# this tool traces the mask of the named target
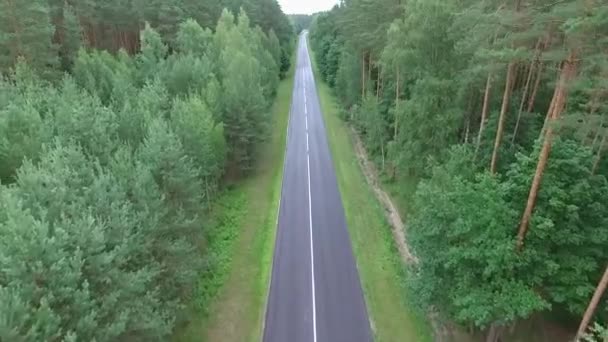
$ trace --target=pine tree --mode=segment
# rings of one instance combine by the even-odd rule
[[[63,9],[63,16],[62,14],[63,24],[61,28],[62,32],[62,36],[60,48],[60,55],[63,68],[69,70],[72,66],[76,58],[78,51],[82,45],[81,41],[82,37],[82,29],[74,11],[70,6],[65,6]]]
[[[264,98],[262,82],[263,72],[260,62],[254,57],[255,45],[258,41],[254,40],[247,16],[243,13],[238,17],[238,26],[230,21],[232,16],[228,13],[224,12],[216,30],[216,43],[219,47],[221,64],[220,71],[223,92],[222,96],[224,109],[223,122],[225,126],[226,141],[228,142],[229,159],[237,170],[247,171],[252,167],[252,161],[255,145],[262,139],[265,128],[265,112],[267,104]]]
[[[208,29],[203,29],[196,21],[189,19],[180,24],[177,34],[176,43],[177,48],[181,53],[188,54],[192,54],[199,57],[209,54],[209,51],[212,40],[212,32]]]
[[[285,53],[277,36],[252,27],[245,13],[240,13],[238,23],[226,12],[215,33],[209,30],[217,14],[199,12],[217,7],[218,1],[201,2],[162,0],[151,2],[112,0],[103,3],[87,0],[20,3],[10,0],[0,2],[0,241],[0,341],[64,341],[170,340],[175,327],[181,326],[195,287],[208,285],[203,262],[212,262],[202,242],[208,229],[206,215],[222,187],[229,151],[238,170],[254,167],[256,143],[262,140],[269,122],[266,112],[278,85],[279,65]],[[182,22],[185,8],[195,19]],[[272,24],[287,18],[279,11]]]
[[[0,69],[5,71],[13,66],[20,57],[46,78],[56,78],[56,68],[58,64],[57,50],[52,41],[55,29],[50,20],[49,13],[50,9],[46,0],[34,0],[25,2],[13,0],[3,0],[0,4],[0,51]]]

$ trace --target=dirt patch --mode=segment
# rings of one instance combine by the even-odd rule
[[[378,175],[376,168],[368,159],[367,153],[357,132],[353,128],[352,135],[354,142],[356,156],[363,172],[367,182],[372,188],[376,197],[385,209],[385,215],[390,224],[393,237],[398,249],[400,256],[404,263],[408,264],[417,263],[417,258],[411,252],[407,242],[404,223],[397,209],[389,195],[379,186]]]

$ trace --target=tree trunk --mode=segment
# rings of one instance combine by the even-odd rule
[[[14,45],[14,62],[16,62],[18,57],[21,56],[27,60],[27,56],[23,56],[22,42],[21,37],[22,31],[18,22],[17,18],[15,5],[12,0],[7,0],[8,7],[10,7],[12,13],[8,15],[11,19],[11,23],[13,27],[15,40]]]
[[[90,36],[91,46],[94,48],[100,48],[100,47],[97,42],[96,28],[94,24],[92,22],[90,25]]]
[[[463,143],[468,144],[470,129],[471,114],[474,104],[474,94],[472,91],[471,96],[468,97],[467,106],[465,111],[463,115],[464,119],[464,132]]]
[[[584,314],[576,335],[575,341],[579,341],[585,332],[588,326],[595,311],[600,300],[608,285],[608,264],[606,269],[597,287],[587,308]]]
[[[373,93],[372,71],[372,65],[373,65],[371,53],[368,54],[367,74],[367,78],[368,86]],[[366,90],[366,95],[367,93],[367,88]]]
[[[520,123],[521,119],[521,117],[527,96],[528,91],[531,80],[532,74],[534,67],[535,62],[532,62],[530,65],[526,82],[524,86],[524,91],[523,89],[520,105],[518,112],[516,123],[511,141],[511,144],[514,144],[516,138]]]
[[[526,206],[519,228],[517,239],[517,244],[519,251],[523,246],[523,242],[528,228],[529,222],[535,203],[545,167],[550,153],[553,128],[549,127],[546,133],[541,151],[539,155],[539,159],[537,165]]]
[[[523,110],[528,94],[529,87],[531,82],[533,72],[535,66],[538,61],[540,50],[541,39],[539,39],[536,45],[535,52],[535,58],[530,64],[526,80],[523,91],[515,127],[513,133],[512,139],[511,140],[511,144],[514,144],[517,134]]]
[[[602,139],[596,155],[596,157],[591,173],[592,175],[596,173],[597,169],[599,166],[601,160],[601,156],[602,150],[605,144],[606,140],[606,136],[605,132],[602,136]]]
[[[492,156],[490,169],[491,173],[495,173],[497,165],[498,153],[504,131],[504,125],[508,108],[512,87],[514,79],[515,69],[515,62],[510,62],[508,66],[504,92],[501,110],[499,118],[498,126]]]
[[[377,101],[379,99],[381,86],[382,80],[382,66],[380,66],[378,70],[377,80],[376,91],[376,97]]]
[[[400,85],[400,69],[398,65],[397,68],[396,76],[395,97],[395,103],[394,132],[394,141],[396,141],[398,132],[398,119],[399,107]]]
[[[554,109],[558,91],[558,87],[556,86],[554,90],[554,93],[551,100],[549,108],[539,135],[539,140],[542,139],[545,133],[546,128]]]
[[[366,61],[365,52],[363,52],[362,61],[362,85],[361,94],[362,100],[365,96],[366,78],[366,72],[365,67]]]
[[[527,112],[531,113],[533,109],[536,96],[539,88],[540,82],[542,78],[542,74],[544,63],[540,58],[544,50],[548,49],[550,42],[551,38],[551,34],[547,34],[541,48],[538,51],[537,61],[538,65],[537,69],[537,73],[532,93],[528,101]]]
[[[567,60],[563,66],[558,84],[556,86],[556,90],[554,94],[553,106],[547,116],[548,122],[542,148],[540,153],[539,158],[524,212],[520,224],[517,237],[517,246],[518,250],[522,250],[524,240],[528,229],[529,223],[535,204],[544,170],[546,166],[550,152],[553,132],[553,123],[557,121],[560,117],[565,105],[568,93],[567,85],[573,79],[576,74],[577,65],[575,52],[571,52]]]
[[[489,104],[489,99],[491,88],[492,76],[491,71],[488,75],[485,90],[481,116],[480,123],[477,140],[476,147],[474,155],[475,160],[480,148],[482,135],[484,130],[487,119],[488,110]]]
[[[62,7],[57,11],[57,15],[53,18],[52,19],[52,23],[55,27],[55,31],[53,37],[53,42],[59,46],[62,47],[64,44],[65,38],[64,15],[64,8]]]
[[[599,102],[598,101],[600,96],[596,92],[592,97],[590,104],[590,108],[589,117],[592,121],[594,115],[599,107],[595,104]],[[599,127],[597,127],[597,130],[592,141],[591,146],[592,150],[594,148],[600,133],[602,129],[604,120],[604,116],[601,116],[601,121]],[[592,128],[591,127],[582,135],[581,143],[584,145]]]
[[[469,136],[470,124],[470,120],[471,119],[467,118],[466,123],[465,134],[464,139],[464,143],[467,144],[468,144]]]
[[[384,142],[381,142],[381,149],[382,165],[382,172],[384,172],[385,168],[385,157]]]
[[[595,131],[594,137],[590,145],[592,149],[594,149],[600,134],[602,126],[603,126],[603,117],[601,123],[600,121],[600,126],[598,127],[596,133]],[[586,135],[583,135],[582,139],[581,144],[584,144],[588,135],[588,131]],[[591,131],[591,129],[587,130],[590,131]]]
[[[488,332],[486,336],[486,342],[498,342],[501,334],[501,329],[498,325],[494,324],[492,324],[488,330]]]
[[[535,100],[539,87],[542,76],[542,73],[544,65],[542,61],[540,61],[538,66],[536,78],[532,93],[531,94],[528,100],[527,113],[531,113],[534,107],[534,104]]]
[[[524,63],[517,63],[516,66],[516,71],[513,84],[513,89],[519,89],[522,87],[527,74],[528,69],[528,65]]]

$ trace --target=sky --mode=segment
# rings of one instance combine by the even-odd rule
[[[288,14],[310,14],[321,11],[330,10],[334,5],[338,3],[338,0],[278,0],[279,4],[280,4],[283,11]]]

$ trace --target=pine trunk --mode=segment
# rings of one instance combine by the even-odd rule
[[[599,93],[594,93],[591,99],[590,106],[589,118],[593,121],[593,117],[596,112],[598,108]],[[603,126],[604,116],[601,116],[601,120],[600,124],[597,129],[591,144],[591,149],[595,148],[595,146]],[[590,132],[591,132],[593,127],[590,126],[586,132],[582,134],[581,141],[582,144],[585,144]]]
[[[511,93],[512,89],[512,85],[514,80],[515,68],[515,62],[510,62],[508,66],[504,92],[501,110],[499,118],[498,126],[492,156],[490,169],[491,173],[495,173],[497,165],[498,153],[503,135],[504,131],[504,125],[508,108]]]
[[[603,294],[608,286],[608,264],[606,269],[597,287],[587,308],[584,314],[581,322],[578,329],[575,341],[579,341],[582,337],[586,330],[595,312],[601,298]]]
[[[606,134],[604,133],[601,140],[600,145],[597,152],[595,161],[591,173],[592,175],[596,173],[600,163],[602,151],[606,141]]]
[[[486,342],[498,342],[501,334],[501,330],[499,326],[495,324],[492,324],[488,330],[488,332],[486,336]]]
[[[542,73],[544,65],[543,61],[539,59],[543,51],[549,49],[551,38],[551,34],[548,34],[545,38],[542,48],[538,51],[539,53],[538,65],[536,78],[534,86],[532,93],[528,102],[527,112],[532,112],[534,105],[536,96],[539,88],[540,82],[542,78]]]
[[[361,94],[362,100],[365,96],[366,80],[366,70],[365,65],[366,67],[366,61],[365,52],[363,52],[362,63],[362,85]]]
[[[491,71],[488,75],[485,89],[481,117],[476,146],[474,157],[476,157],[480,148],[482,135],[487,121],[487,117],[489,104],[489,99],[491,88],[492,74]]]
[[[14,55],[15,59],[14,62],[16,62],[18,57],[22,55],[27,61],[27,56],[23,56],[23,55],[22,42],[21,38],[22,32],[17,19],[15,4],[12,0],[7,0],[8,7],[11,8],[12,13],[8,15],[11,19],[11,23],[13,27],[15,39],[14,46]]]
[[[538,92],[539,87],[542,76],[542,73],[544,65],[542,61],[538,65],[536,78],[532,93],[531,94],[528,100],[527,113],[531,113],[534,107],[534,104],[536,96]]]
[[[470,129],[471,114],[474,104],[474,98],[473,93],[468,97],[467,106],[465,112],[463,113],[464,121],[464,132],[463,143],[468,144]]]
[[[528,93],[529,87],[531,80],[534,67],[534,63],[533,61],[530,65],[527,78],[525,83],[519,108],[515,127],[513,133],[511,141],[512,145],[514,143],[516,138],[520,123],[523,110]]]
[[[470,124],[470,120],[471,119],[467,118],[466,123],[465,134],[464,139],[464,143],[467,144],[468,144],[469,138]]]
[[[369,87],[371,92],[373,93],[372,71],[372,65],[373,65],[372,61],[372,57],[370,52],[368,56],[367,73],[367,77],[368,87]],[[366,95],[367,93],[367,88],[366,90]]]
[[[62,7],[61,9],[57,11],[57,15],[52,19],[52,22],[55,28],[55,30],[53,38],[53,42],[59,46],[63,46],[65,39],[64,15],[64,10]]]
[[[535,66],[538,62],[540,52],[540,48],[541,40],[539,37],[535,50],[535,56],[534,60],[530,63],[523,91],[515,127],[512,135],[511,144],[514,144],[516,138],[520,123],[521,117],[523,110],[528,94],[529,87],[531,82],[532,76]]]
[[[395,97],[395,112],[394,123],[394,140],[396,141],[398,133],[398,125],[399,107],[400,85],[400,70],[398,65],[397,68],[396,76]]]
[[[517,238],[517,246],[518,250],[522,250],[525,237],[529,226],[529,222],[533,211],[543,175],[549,156],[551,147],[554,123],[558,121],[564,108],[568,93],[567,87],[571,80],[575,77],[577,65],[575,52],[571,52],[567,60],[563,65],[559,81],[556,87],[554,94],[553,104],[547,116],[548,120],[542,148],[540,153],[539,158],[524,212],[519,226]]]
[[[384,174],[385,166],[385,155],[384,142],[381,142],[381,149],[382,165],[382,171]]]
[[[381,86],[382,80],[382,68],[380,65],[380,68],[378,70],[377,80],[376,91],[376,97],[377,101],[379,99]]]
[[[545,133],[546,128],[554,109],[558,91],[558,87],[556,86],[554,90],[554,93],[546,116],[538,138],[539,140],[542,139]]]

